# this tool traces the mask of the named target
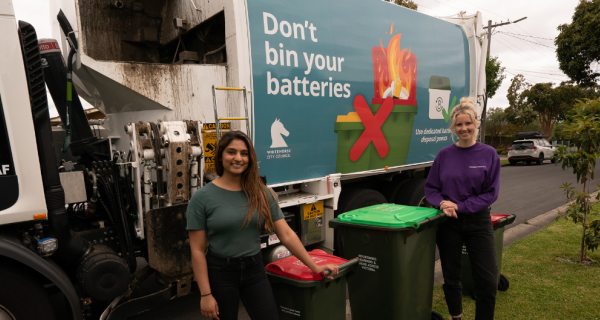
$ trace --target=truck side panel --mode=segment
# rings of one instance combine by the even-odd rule
[[[401,7],[380,1],[342,0],[289,2],[260,0],[248,2],[252,60],[255,125],[255,142],[262,173],[271,184],[322,177],[335,173],[350,173],[433,161],[439,150],[451,143],[448,118],[452,105],[469,94],[470,57],[467,38],[459,26]],[[390,102],[384,103],[387,96],[392,97]]]

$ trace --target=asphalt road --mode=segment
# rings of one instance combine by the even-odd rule
[[[576,185],[576,178],[570,169],[563,171],[560,165],[551,164],[550,161],[545,161],[543,165],[527,165],[524,163],[519,163],[515,166],[506,166],[501,168],[500,192],[498,200],[492,206],[492,214],[516,214],[516,218],[514,223],[505,228],[508,229],[565,204],[566,200],[563,189],[560,189],[564,182],[572,183],[576,189],[581,190],[583,185]],[[596,174],[596,179],[592,181],[590,185],[593,191],[597,189],[595,184],[600,184],[600,177]]]
[[[561,167],[550,163],[550,161],[545,161],[543,165],[528,165],[521,163],[515,166],[502,166],[499,198],[492,206],[492,214],[516,214],[517,218],[514,223],[505,228],[508,229],[565,204],[565,196],[560,188],[565,181],[575,184],[575,177],[570,170],[563,171]],[[132,320],[158,320],[162,319],[185,320],[203,320],[207,319],[199,313],[199,297],[196,292],[185,297],[171,301],[161,308],[130,318]],[[239,320],[250,320],[241,304]],[[595,184],[600,182],[600,177],[592,181],[593,190],[596,190]],[[577,189],[581,189],[581,185],[577,185]]]

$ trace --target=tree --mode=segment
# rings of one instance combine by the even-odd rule
[[[592,99],[597,97],[596,89],[597,85],[590,85],[586,87],[578,86],[568,82],[562,82],[559,86],[555,87],[552,83],[538,83],[522,93],[527,102],[538,115],[542,131],[545,135],[550,136],[557,121],[565,119],[565,115],[572,109],[575,104],[577,99]]]
[[[552,133],[552,129],[560,112],[559,105],[556,100],[556,95],[553,89],[553,83],[538,83],[522,93],[523,98],[526,99],[528,105],[530,105],[533,111],[537,112],[540,123],[542,127],[542,132],[548,136]]]
[[[403,6],[410,9],[417,11],[418,7],[418,5],[412,0],[385,0],[385,1],[393,3],[397,5]]]
[[[579,101],[575,106],[572,113],[567,116],[563,131],[571,137],[571,146],[576,147],[576,151],[569,150],[564,146],[560,147],[557,156],[558,162],[562,164],[562,168],[572,168],[577,182],[583,185],[583,191],[574,190],[570,183],[564,183],[562,187],[567,198],[567,202],[572,202],[564,212],[560,212],[557,220],[562,217],[582,225],[582,237],[579,263],[582,263],[588,250],[596,250],[600,244],[600,215],[597,209],[590,208],[590,183],[594,178],[595,165],[600,155],[600,100],[590,100],[586,101]],[[600,193],[596,198],[600,200]],[[596,186],[600,189],[600,185]]]
[[[600,0],[581,0],[575,10],[571,24],[564,24],[557,26],[560,33],[557,37],[554,42],[557,47],[556,51],[559,62],[560,69],[573,80],[581,84],[585,84],[592,83],[600,77],[599,69],[600,55],[600,20]]]
[[[522,127],[532,123],[537,118],[537,114],[527,102],[522,93],[529,89],[532,85],[527,82],[522,74],[518,74],[511,80],[511,84],[508,90],[507,98],[509,101],[509,106],[505,111],[508,121],[518,127]]]
[[[500,66],[502,65],[497,56],[491,58],[488,54],[486,64],[486,98],[493,98],[499,87],[501,86],[502,82],[506,77],[505,73],[504,75],[505,67]]]
[[[488,144],[493,144],[494,138],[502,135],[503,129],[506,130],[505,125],[509,124],[503,109],[498,107],[491,107],[487,113],[486,126],[487,128],[485,133],[491,135],[491,140]]]
[[[495,94],[497,90],[506,76],[504,75],[505,68],[501,66],[501,61],[499,61],[498,57],[490,57],[489,54],[486,57],[486,89],[484,93],[484,106],[482,114],[482,119],[481,130],[484,134],[482,135],[482,141],[485,142],[485,138],[484,135],[486,133],[487,119],[487,102],[488,98],[492,98]]]

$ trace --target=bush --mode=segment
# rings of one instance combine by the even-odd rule
[[[496,149],[496,150],[499,155],[503,155],[506,154],[505,149],[503,148],[500,148]]]

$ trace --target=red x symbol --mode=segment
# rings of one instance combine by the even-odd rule
[[[350,151],[350,159],[353,161],[357,161],[371,142],[372,140],[380,157],[386,157],[389,151],[389,146],[381,130],[381,127],[393,109],[393,102],[391,97],[386,98],[384,102],[379,109],[375,116],[373,115],[367,103],[362,95],[356,95],[354,102],[354,107],[365,127],[364,131]]]

